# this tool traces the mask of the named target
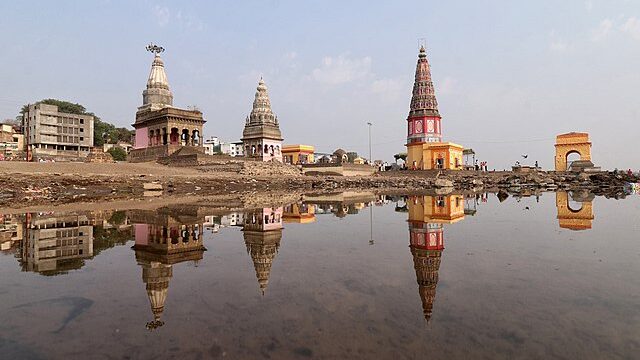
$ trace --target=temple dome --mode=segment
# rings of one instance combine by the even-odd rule
[[[170,90],[168,79],[165,71],[163,59],[157,53],[154,57],[147,83],[146,88],[143,92],[143,106],[147,105],[153,108],[160,108],[173,105],[173,95]]]
[[[246,121],[245,127],[243,133],[243,139],[261,138],[265,138],[277,140],[282,140],[282,137],[277,117],[273,113],[268,93],[268,89],[263,79],[261,78],[256,89],[252,110]]]

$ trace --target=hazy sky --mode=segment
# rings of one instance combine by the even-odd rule
[[[51,97],[80,103],[106,120],[124,127],[133,123],[153,58],[144,48],[151,41],[167,48],[163,56],[176,107],[196,105],[206,117],[204,136],[216,135],[225,140],[238,140],[251,107],[259,75],[264,75],[286,144],[315,144],[317,151],[330,152],[339,147],[368,156],[367,122],[372,122],[373,157],[391,160],[393,154],[404,150],[407,117],[420,37],[425,39],[443,122],[444,139],[475,149],[480,159],[489,161],[489,168],[505,168],[527,153],[531,163],[537,159],[543,167],[553,167],[554,135],[570,131],[586,131],[591,134],[594,162],[606,168],[640,167],[638,148],[627,148],[639,139],[640,103],[638,99],[640,84],[640,0],[439,1],[191,1],[1,1],[0,14],[0,119],[15,117],[21,104]]]

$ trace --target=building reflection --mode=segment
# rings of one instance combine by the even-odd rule
[[[71,270],[76,270],[85,265],[85,261],[94,257],[103,250],[122,244],[131,239],[130,228],[124,212],[112,211],[88,211],[75,213],[39,212],[26,213],[15,215],[0,215],[0,248],[3,253],[12,253],[17,259],[23,271],[35,272],[47,276],[66,274]]]
[[[283,223],[283,207],[277,208],[266,208],[259,210],[246,213],[242,230],[247,252],[251,256],[254,266],[261,293],[264,295],[267,288],[273,262],[278,251],[282,237]]]
[[[556,192],[557,219],[561,228],[577,231],[591,229],[594,217],[593,204],[594,195],[586,191],[580,191],[568,193],[564,191]]]
[[[154,319],[146,324],[147,329],[152,330],[165,324],[161,319],[163,313],[173,269],[173,265],[188,261],[196,262],[202,259],[205,248],[203,244],[204,215],[199,216],[197,208],[185,208],[178,211],[169,211],[165,208],[158,211],[136,211],[130,213],[130,220],[133,224],[135,237],[135,243],[132,248],[135,252],[136,261],[142,268],[142,279],[145,285]]]
[[[282,218],[285,223],[297,223],[304,224],[311,223],[316,221],[315,212],[316,207],[314,204],[302,203],[295,203],[285,206],[283,209],[283,214]]]
[[[408,212],[410,247],[417,279],[419,293],[422,303],[423,313],[426,321],[430,321],[432,314],[438,280],[438,274],[444,249],[444,224],[452,224],[463,220],[465,216],[465,203],[462,195],[439,196],[424,196],[409,196],[406,201]],[[403,209],[403,206],[396,206],[397,209]]]
[[[4,253],[12,253],[19,256],[20,252],[19,248],[23,239],[23,226],[22,222],[17,215],[4,215],[0,214],[0,250]]]

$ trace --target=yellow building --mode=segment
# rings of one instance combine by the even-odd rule
[[[354,165],[355,164],[360,164],[362,165],[366,163],[366,160],[360,157],[358,157],[353,160]]]
[[[315,148],[310,145],[303,145],[300,144],[296,145],[284,145],[282,149],[283,161],[284,163],[293,164],[309,164],[315,162],[314,156]]]
[[[407,166],[411,169],[418,170],[441,169],[461,170],[463,167],[463,153],[464,147],[455,143],[447,142],[442,142],[430,143],[411,143],[407,144]]]

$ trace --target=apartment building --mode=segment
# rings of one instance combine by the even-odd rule
[[[28,111],[23,115],[23,131],[31,159],[36,160],[43,159],[74,160],[86,157],[93,146],[94,130],[94,117],[90,115],[82,115],[59,112],[58,107],[54,105],[41,104],[29,105]]]

